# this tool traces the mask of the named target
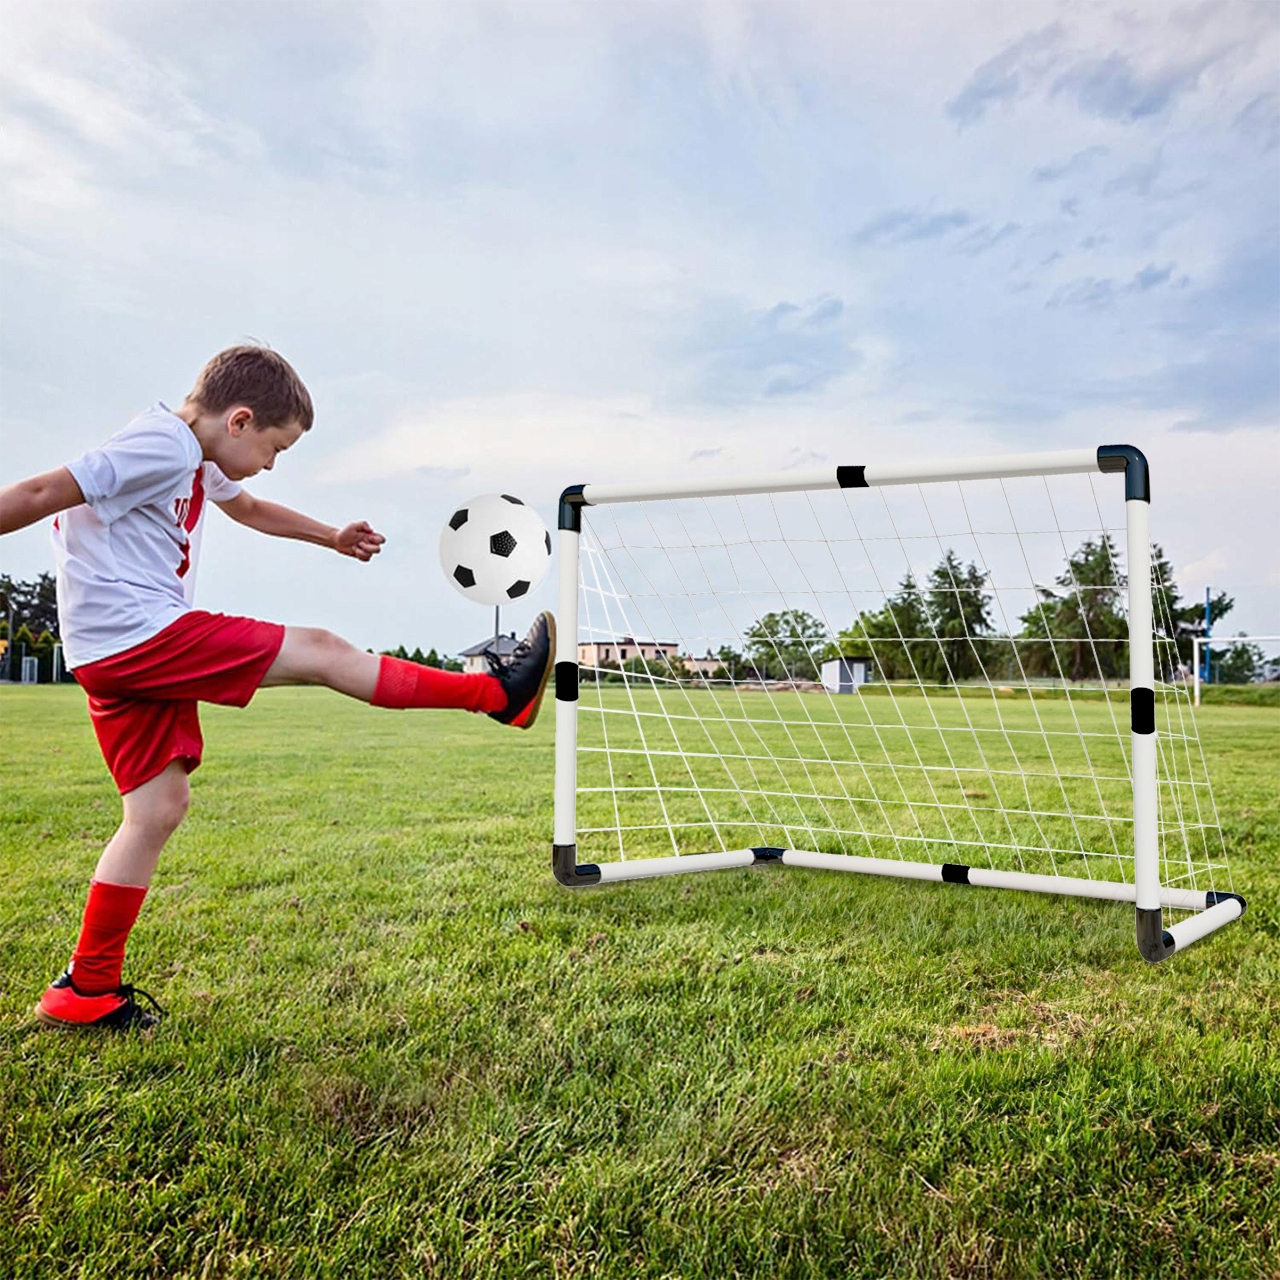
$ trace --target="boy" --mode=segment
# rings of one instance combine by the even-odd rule
[[[121,980],[125,947],[164,845],[187,811],[189,774],[199,765],[203,748],[196,701],[245,706],[259,687],[307,684],[327,687],[382,708],[451,707],[486,713],[500,722],[527,729],[534,723],[553,661],[554,619],[542,613],[508,663],[489,674],[454,674],[364,652],[331,633],[194,610],[190,598],[205,502],[211,500],[232,518],[262,533],[308,541],[368,563],[385,540],[363,520],[338,529],[250,495],[239,482],[268,469],[312,427],[311,396],[291,366],[273,350],[239,345],[212,358],[177,413],[158,403],[106,443],[64,467],[0,489],[0,535],[56,514],[53,527],[60,629],[66,662],[88,695],[89,713],[108,767],[123,798],[123,820],[96,865],[72,962],[44,993],[34,1011],[42,1023],[59,1028],[144,1029],[158,1022],[159,1005]],[[141,994],[156,1012],[137,1003]]]

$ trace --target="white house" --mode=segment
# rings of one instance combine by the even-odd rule
[[[824,661],[821,668],[822,684],[828,691],[841,694],[854,692],[862,685],[873,679],[872,671],[873,665],[870,658],[862,657],[842,658]]]
[[[579,664],[584,667],[597,667],[607,664],[619,666],[630,660],[641,658],[650,661],[665,659],[677,661],[678,643],[673,641],[639,640],[629,636],[622,636],[610,641],[578,642]]]

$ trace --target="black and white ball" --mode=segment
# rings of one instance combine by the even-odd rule
[[[552,546],[551,536],[539,514],[517,498],[502,493],[477,497],[456,508],[442,532],[439,543],[440,563],[447,579],[468,599],[487,605],[509,604],[527,595],[541,583],[550,565]]]

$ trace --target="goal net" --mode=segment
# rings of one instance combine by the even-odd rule
[[[1139,949],[1158,960],[1240,914],[1188,693],[1189,666],[1179,654],[1159,557],[1151,555],[1147,466],[1139,451],[1122,445],[1101,450],[745,477],[661,487],[577,485],[561,499],[555,874],[569,886],[763,862],[1106,898],[1137,904]]]

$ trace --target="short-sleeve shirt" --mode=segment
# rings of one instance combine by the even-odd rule
[[[60,630],[67,667],[74,668],[118,654],[154,636],[192,607],[197,554],[206,501],[227,502],[242,490],[212,462],[206,462],[191,427],[158,402],[103,445],[68,464],[86,502],[59,514],[53,525]]]

